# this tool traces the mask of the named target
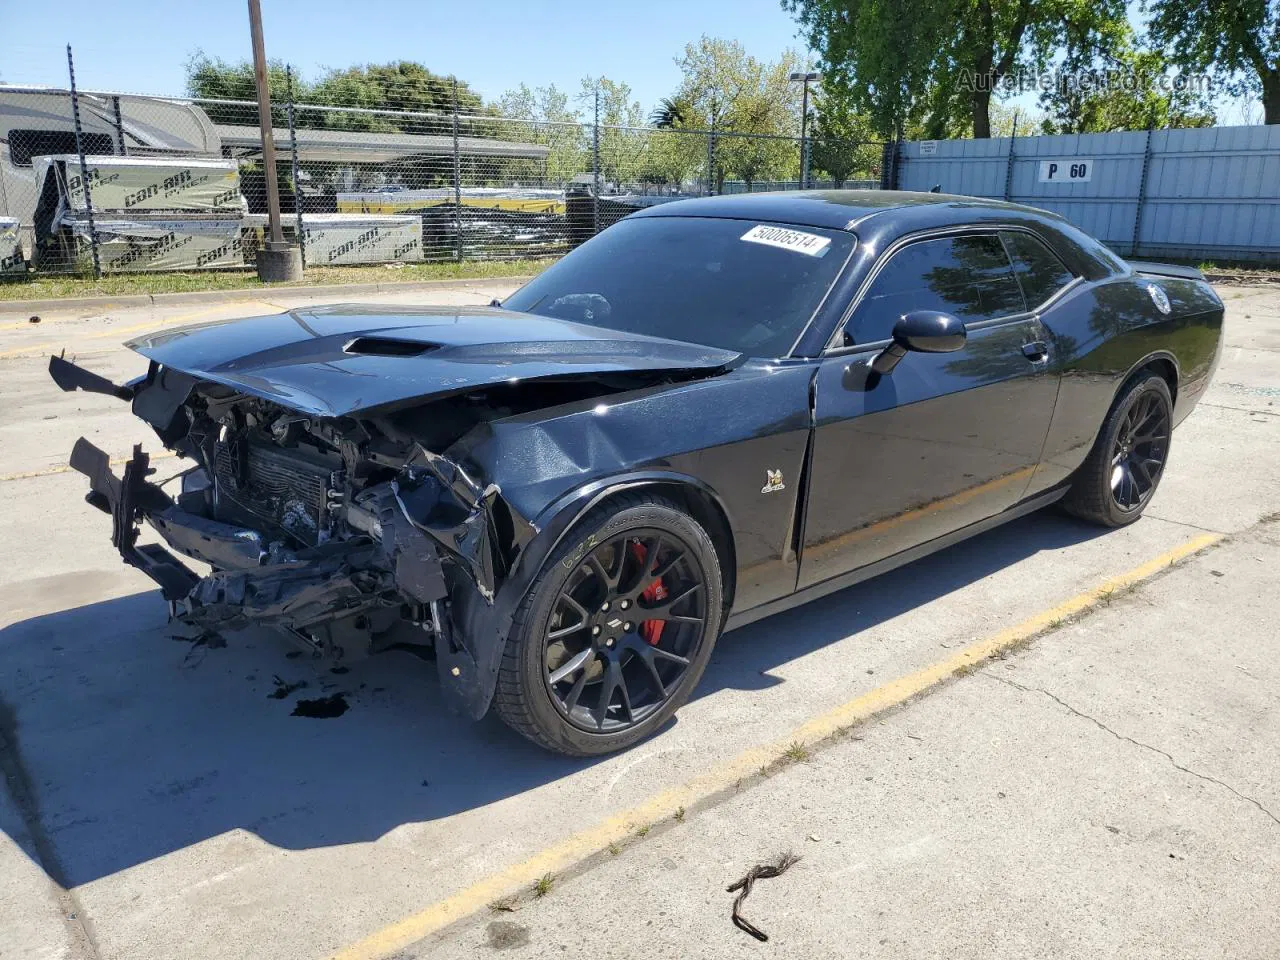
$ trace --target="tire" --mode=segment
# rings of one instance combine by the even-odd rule
[[[1070,489],[1062,503],[1066,510],[1079,518],[1108,527],[1120,527],[1136,521],[1143,513],[1156,491],[1168,459],[1172,430],[1172,398],[1167,382],[1156,373],[1148,371],[1137,376],[1115,402],[1089,455],[1073,477]]]
[[[657,495],[626,494],[589,511],[550,556],[516,613],[501,663],[494,705],[501,719],[519,733],[548,750],[575,757],[599,756],[628,747],[660,729],[687,699],[700,680],[723,624],[723,578],[715,547],[705,530],[676,504]],[[669,620],[638,619],[646,612],[662,612]],[[615,571],[619,581],[612,593],[607,585]],[[643,595],[636,592],[644,582],[651,584]],[[662,623],[655,636],[651,623]]]

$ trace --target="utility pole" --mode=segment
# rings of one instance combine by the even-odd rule
[[[266,56],[261,19],[260,0],[248,0],[248,4],[262,143],[262,161],[268,211],[268,234],[263,247],[257,254],[258,277],[265,282],[299,280],[302,276],[301,252],[297,245],[285,243],[282,228]]]
[[[807,136],[808,105],[809,97],[808,93],[809,83],[820,80],[820,73],[810,71],[808,72],[794,72],[789,74],[789,80],[793,82],[800,82],[802,86],[801,147],[801,178],[800,183],[801,189],[807,189],[809,184],[809,152]]]

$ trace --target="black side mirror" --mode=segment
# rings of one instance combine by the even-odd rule
[[[913,311],[902,316],[894,326],[892,334],[893,342],[872,360],[871,368],[881,374],[890,374],[908,351],[930,353],[941,353],[958,351],[965,346],[967,334],[963,322],[953,315],[938,311]]]

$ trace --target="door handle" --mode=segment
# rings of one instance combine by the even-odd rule
[[[1024,344],[1021,348],[1024,355],[1033,363],[1037,363],[1044,362],[1048,357],[1048,349],[1047,344],[1043,341],[1035,341]]]

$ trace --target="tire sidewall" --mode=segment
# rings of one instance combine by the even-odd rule
[[[648,499],[645,503],[587,519],[569,534],[548,560],[544,575],[536,582],[520,631],[509,640],[517,645],[519,681],[525,691],[528,708],[537,726],[564,752],[579,755],[598,755],[616,751],[645,738],[663,726],[688,697],[701,678],[720,632],[723,607],[721,570],[713,543],[699,524],[673,504]],[[542,640],[557,597],[587,551],[617,534],[647,526],[677,535],[693,553],[703,573],[706,595],[707,633],[678,686],[662,707],[635,727],[612,734],[594,734],[573,726],[554,705],[544,679],[544,654]]]

